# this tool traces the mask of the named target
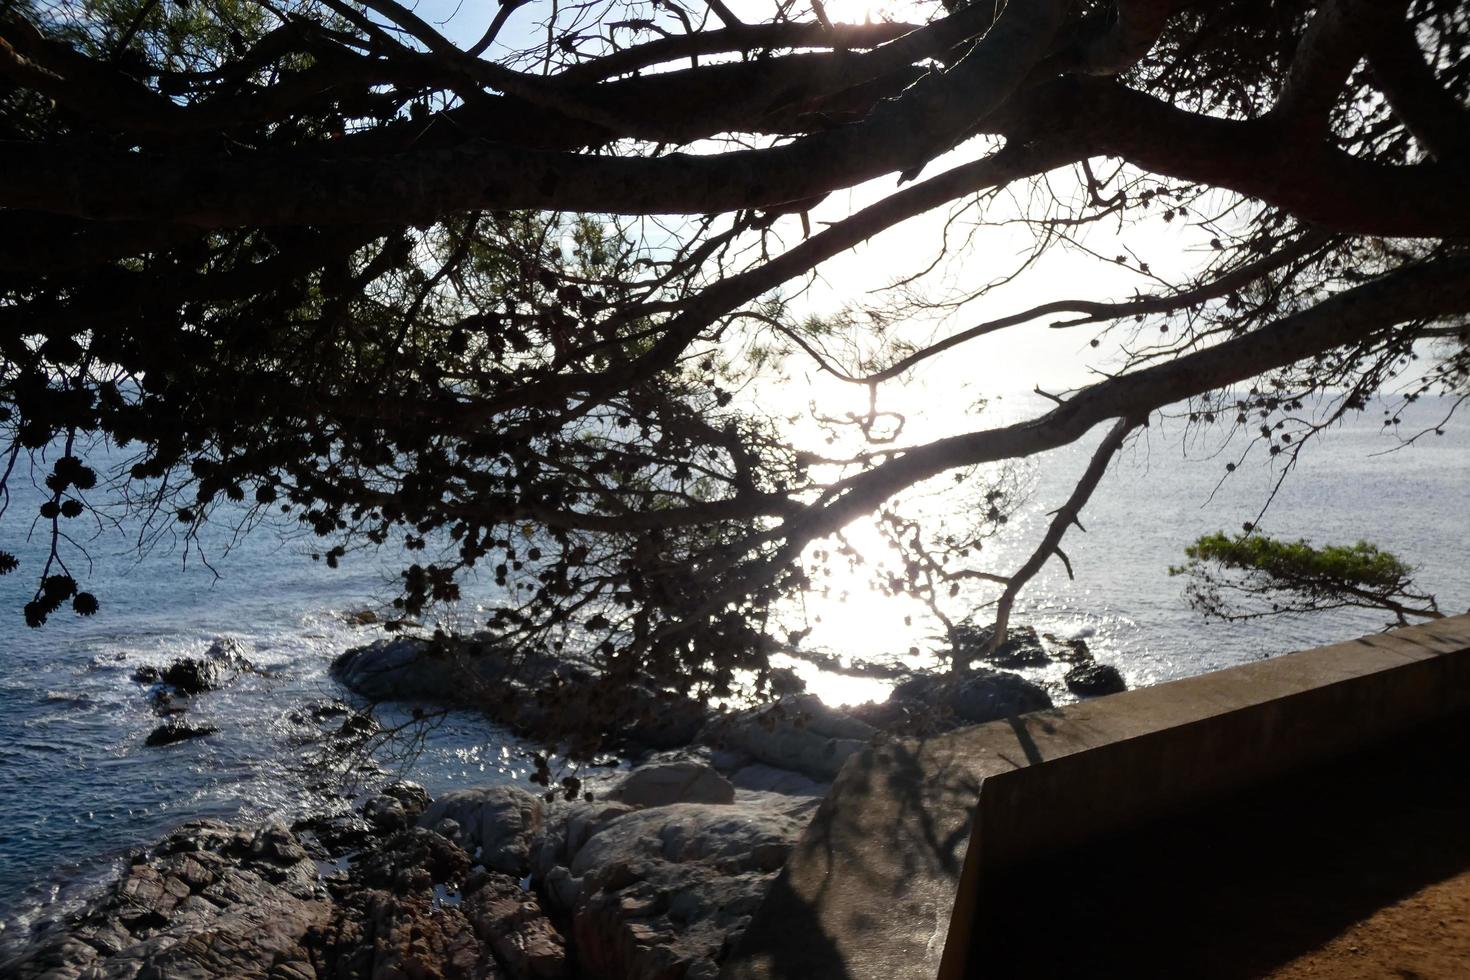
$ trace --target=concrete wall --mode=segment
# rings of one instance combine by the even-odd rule
[[[887,980],[962,976],[970,930],[983,927],[983,909],[976,904],[985,875],[1328,759],[1470,705],[1470,615],[1382,634],[921,740],[890,740],[850,759],[723,973],[726,980],[845,978]]]

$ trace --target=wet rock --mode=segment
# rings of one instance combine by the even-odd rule
[[[1063,679],[1069,690],[1082,697],[1094,697],[1117,693],[1127,690],[1126,683],[1116,668],[1110,665],[1092,662],[1078,665],[1068,670]]]
[[[1074,638],[1061,642],[1057,658],[1066,662],[1076,664],[1085,664],[1094,662],[1094,656],[1084,639]]]
[[[360,816],[352,813],[342,813],[314,817],[298,822],[293,828],[296,832],[309,834],[317,840],[326,857],[334,859],[366,847],[375,840],[378,835],[373,826]]]
[[[785,698],[773,704],[717,719],[711,722],[700,735],[701,739],[723,750],[735,750],[768,765],[804,774],[819,780],[830,781],[848,758],[866,746],[877,730],[869,724],[825,706],[813,695]]]
[[[975,660],[981,660],[995,667],[1010,670],[1027,667],[1042,666],[1050,662],[1048,651],[1033,627],[1027,626],[1012,627],[1007,630],[1005,641],[994,651],[990,647],[994,632],[992,625],[980,627],[962,623],[951,630],[950,639],[954,649],[954,655],[966,664]]]
[[[391,796],[379,795],[367,801],[363,807],[363,817],[376,828],[383,831],[399,831],[409,827],[410,821],[401,802]]]
[[[896,734],[925,736],[1051,707],[1052,701],[1044,689],[1018,674],[977,667],[958,675],[951,673],[926,673],[914,675],[896,685],[887,701],[867,704],[851,709],[854,715],[884,731]]]
[[[209,820],[183,826],[132,865],[90,908],[4,966],[4,974],[17,980],[49,980],[174,978],[312,978],[317,975],[312,962],[311,936],[328,922],[332,910],[320,889],[316,867],[288,830],[274,826],[253,834]]]
[[[430,805],[418,819],[418,827],[431,829],[447,818],[459,824],[461,845],[490,870],[521,877],[527,874],[530,864],[533,839],[543,826],[544,806],[541,799],[517,787],[491,786],[456,791],[444,795]]]
[[[160,687],[150,696],[150,707],[153,714],[160,717],[171,717],[186,714],[187,707],[179,702],[177,698],[169,691]]]
[[[385,784],[380,791],[383,795],[399,800],[410,820],[415,820],[430,806],[431,800],[424,786],[408,780],[394,780]]]
[[[161,681],[173,687],[178,693],[186,695],[195,695],[218,688],[223,684],[228,672],[225,664],[219,661],[191,658],[181,658],[165,666],[160,675]]]
[[[681,761],[642,766],[630,773],[606,794],[607,799],[640,807],[663,806],[676,803],[704,803],[717,804],[734,802],[734,786],[711,766],[691,761]]]
[[[427,640],[407,637],[379,640],[365,647],[349,650],[334,660],[330,671],[350,690],[373,701],[412,700],[443,701],[447,703],[460,703],[467,694],[447,657],[436,656],[437,648]]]
[[[204,724],[196,725],[176,720],[172,720],[155,728],[145,739],[145,745],[151,747],[165,746],[182,741],[216,734],[219,730],[216,726]]]
[[[428,889],[437,884],[457,884],[467,878],[471,859],[464,849],[440,835],[429,830],[416,827],[394,834],[354,863],[351,872],[353,882],[363,887],[384,888],[398,892]]]
[[[778,698],[806,693],[807,689],[806,681],[792,668],[773,668],[768,673],[768,683],[771,694]]]
[[[320,722],[354,713],[352,708],[342,701],[334,699],[326,702],[311,702],[303,707],[304,713],[314,721]]]

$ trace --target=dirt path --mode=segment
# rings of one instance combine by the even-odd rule
[[[1375,913],[1322,946],[1269,974],[1270,980],[1345,980],[1349,978],[1391,978],[1395,980],[1464,980],[1470,976],[1470,871],[1428,886],[1408,898]]]
[[[1216,805],[1064,856],[996,885],[976,976],[991,978],[1167,978],[1171,980],[1300,980],[1306,978],[1373,980],[1470,980],[1470,719],[1460,719]]]

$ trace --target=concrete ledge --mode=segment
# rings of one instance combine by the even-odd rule
[[[722,974],[727,980],[844,978],[882,980],[962,976],[985,875],[1315,764],[1470,706],[1470,615],[1448,619],[921,740],[893,740],[850,759]]]

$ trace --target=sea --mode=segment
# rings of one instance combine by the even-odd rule
[[[353,553],[335,570],[310,559],[314,541],[269,524],[237,536],[226,522],[198,542],[179,541],[168,526],[151,536],[134,519],[77,518],[76,549],[65,553],[71,572],[101,599],[100,613],[83,619],[64,609],[41,629],[26,628],[21,612],[47,548],[43,526],[33,523],[40,495],[23,463],[0,527],[0,546],[18,554],[22,568],[0,579],[0,950],[79,902],[137,848],[191,818],[294,819],[323,805],[302,705],[348,697],[327,674],[333,656],[384,635],[376,625],[354,626],[352,613],[378,608],[391,597],[401,552]],[[1412,405],[1377,404],[1318,435],[1282,482],[1281,464],[1253,456],[1227,476],[1225,463],[1242,451],[1174,418],[1158,419],[1120,455],[1064,544],[1072,569],[1052,560],[1023,594],[1012,620],[1064,637],[1084,637],[1098,659],[1117,666],[1132,687],[1154,684],[1383,629],[1386,616],[1365,610],[1237,623],[1205,622],[1183,599],[1181,581],[1167,571],[1197,535],[1256,522],[1272,534],[1326,544],[1368,539],[1408,560],[1447,613],[1470,609],[1470,419],[1451,418],[1448,398],[1425,398]],[[793,614],[813,628],[807,644],[868,660],[933,662],[942,630],[920,604],[876,592],[858,568],[824,598],[809,596]],[[409,748],[386,746],[368,769],[372,778],[411,777],[435,793],[457,786],[526,780],[528,756],[508,733],[475,714],[451,714]],[[193,701],[188,718],[217,726],[219,734],[160,748],[143,745],[158,720],[150,711],[147,686],[132,679],[137,668],[201,653],[220,638],[236,640],[257,670]],[[1006,475],[1018,490],[1018,509],[1001,534],[985,544],[987,565],[1001,570],[1022,562],[1101,436],[1095,434]],[[836,704],[884,696],[881,681],[827,674],[795,661],[815,693]],[[449,628],[474,628],[495,598],[494,586],[471,582],[463,602],[438,614]],[[1060,702],[1069,698],[1056,667],[1036,674]],[[1003,407],[1016,416],[1039,407],[1034,396],[1016,394]],[[381,718],[388,725],[407,717],[408,708],[389,706]]]

